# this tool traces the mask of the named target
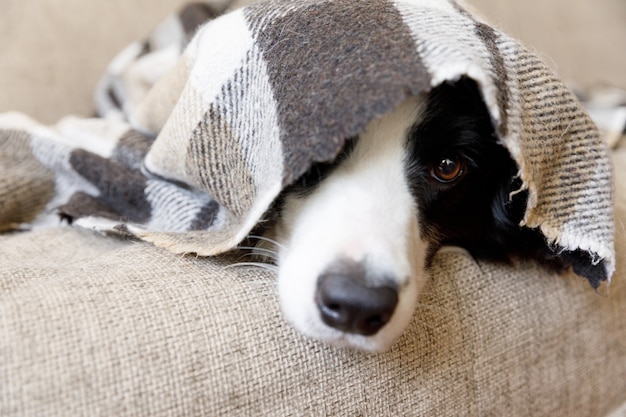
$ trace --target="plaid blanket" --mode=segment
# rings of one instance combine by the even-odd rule
[[[54,126],[43,126],[21,114],[0,114],[0,230],[45,224],[58,215],[82,226],[134,236],[175,252],[214,255],[234,248],[265,216],[278,194],[318,162],[331,161],[340,151],[346,138],[357,136],[369,121],[391,110],[409,96],[423,93],[442,83],[469,77],[477,82],[499,138],[519,166],[519,174],[530,195],[522,226],[539,229],[556,250],[580,255],[584,263],[576,268],[595,287],[612,277],[614,263],[611,170],[605,143],[577,99],[536,56],[505,34],[493,28],[451,0],[309,0],[291,1],[269,0],[223,14],[229,4],[194,4],[166,20],[147,40],[128,46],[111,64],[95,95],[101,118],[84,120],[68,117]]]

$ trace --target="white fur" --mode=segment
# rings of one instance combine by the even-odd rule
[[[338,345],[346,345],[369,351],[381,351],[387,349],[403,331],[411,319],[418,293],[424,282],[424,263],[426,244],[420,236],[416,204],[408,185],[404,166],[406,133],[420,114],[421,98],[410,98],[393,112],[370,123],[360,137],[350,156],[325,179],[313,193],[305,197],[297,196],[287,197],[282,218],[277,230],[277,238],[282,244],[279,254],[279,294],[284,314],[296,329],[308,336]],[[391,320],[378,332],[371,336],[343,333],[324,324],[314,300],[318,276],[340,257],[363,262],[380,276],[394,277],[399,291],[399,301]]]

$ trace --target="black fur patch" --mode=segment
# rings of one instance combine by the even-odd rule
[[[542,235],[536,230],[518,226],[525,212],[527,196],[525,191],[518,191],[521,187],[521,182],[517,177],[518,168],[506,148],[499,144],[490,117],[475,82],[465,77],[454,83],[445,83],[432,90],[427,99],[426,109],[422,119],[411,129],[408,139],[407,175],[418,205],[420,228],[430,242],[429,263],[436,251],[443,245],[454,245],[463,247],[477,258],[496,260],[508,260],[512,257],[531,258],[561,267],[553,252],[548,248]],[[432,170],[444,159],[460,160],[464,165],[464,172],[455,180],[444,184],[432,176]]]

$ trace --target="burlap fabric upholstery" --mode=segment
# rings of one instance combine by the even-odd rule
[[[194,415],[217,416],[303,415],[366,416],[427,415],[452,416],[604,416],[626,400],[626,288],[623,275],[616,276],[608,298],[590,291],[585,281],[573,275],[553,276],[533,265],[509,268],[476,262],[458,253],[440,254],[436,259],[433,276],[411,326],[392,350],[379,356],[337,349],[301,337],[283,321],[278,307],[274,275],[264,270],[226,267],[233,259],[182,257],[144,243],[120,241],[82,230],[64,228],[0,236],[0,414],[4,416],[64,416],[93,415],[140,416]],[[617,179],[619,219],[626,219],[626,179],[623,170]],[[622,230],[617,239],[618,271],[624,271],[626,247]],[[626,164],[626,151],[618,152],[616,166]]]

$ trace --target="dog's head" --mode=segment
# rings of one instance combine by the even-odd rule
[[[446,83],[426,94],[408,99],[392,112],[371,122],[360,136],[348,142],[342,154],[331,164],[317,166],[284,193],[282,212],[276,231],[276,238],[281,244],[278,260],[280,299],[287,319],[304,334],[336,344],[352,346],[371,351],[387,349],[410,322],[418,295],[427,278],[428,268],[435,253],[444,245],[461,246],[477,257],[504,259],[510,254],[532,254],[547,249],[537,233],[518,227],[525,205],[525,193],[512,193],[521,187],[516,177],[518,170],[506,149],[498,143],[489,114],[473,81],[462,79],[455,83]]]

